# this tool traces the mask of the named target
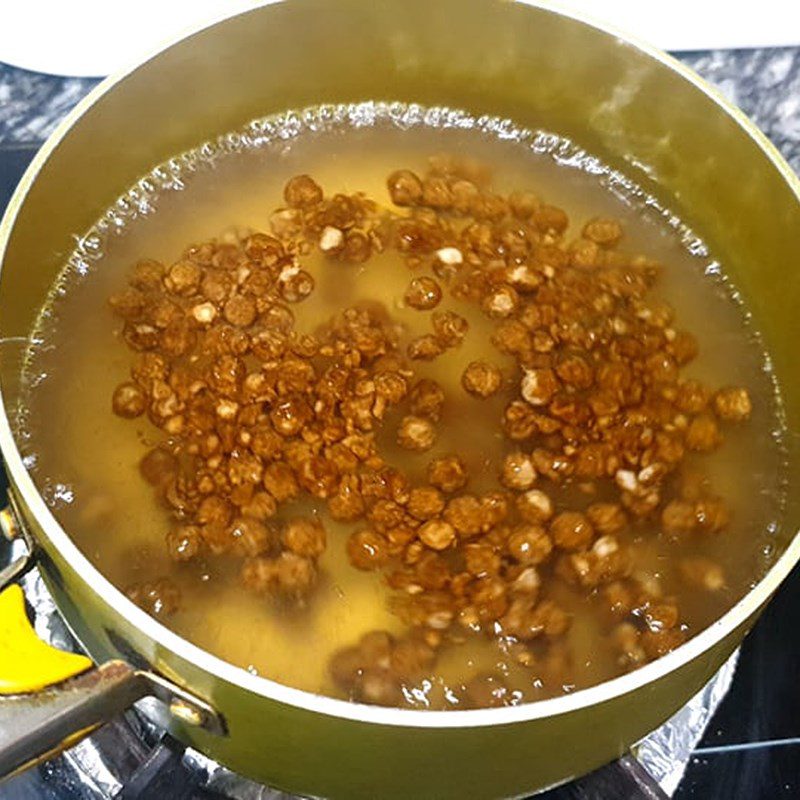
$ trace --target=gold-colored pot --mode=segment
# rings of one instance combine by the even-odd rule
[[[693,74],[663,54],[602,29],[539,6],[498,0],[289,0],[234,17],[167,48],[124,76],[106,80],[72,112],[37,155],[11,202],[0,231],[0,337],[27,337],[38,308],[75,240],[137,178],[172,155],[263,115],[319,103],[387,99],[443,105],[508,117],[524,126],[548,128],[575,140],[666,201],[705,236],[743,294],[766,341],[782,385],[790,429],[797,429],[800,412],[800,360],[796,356],[800,300],[800,185],[776,151],[746,119]],[[797,499],[791,496],[774,566],[753,590],[719,621],[669,655],[629,675],[571,695],[514,708],[450,712],[396,710],[351,704],[290,689],[236,668],[191,645],[134,606],[90,564],[53,517],[23,465],[8,419],[18,399],[18,360],[4,355],[0,363],[3,403],[0,442],[21,517],[38,544],[40,568],[62,614],[96,662],[118,657],[156,672],[208,701],[224,718],[228,732],[221,737],[184,723],[192,714],[173,714],[169,726],[179,738],[240,773],[294,793],[339,798],[482,798],[523,795],[586,772],[617,756],[679,708],[711,677],[749,630],[766,602],[800,557]]]

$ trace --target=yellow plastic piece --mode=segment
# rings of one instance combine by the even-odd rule
[[[34,692],[72,677],[89,669],[94,663],[86,656],[65,652],[54,648],[40,640],[31,626],[26,615],[23,592],[18,585],[11,585],[0,593],[0,695],[16,694]]]

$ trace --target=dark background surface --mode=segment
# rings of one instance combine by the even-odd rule
[[[781,800],[800,797],[800,572],[796,569],[777,595],[743,645],[733,686],[712,720],[675,797],[679,800]],[[682,59],[713,81],[748,112],[780,148],[795,169],[800,168],[800,47],[774,50],[704,53],[686,55]],[[29,73],[0,64],[0,210],[4,209],[24,169],[53,125],[96,82],[88,79],[66,79]],[[0,787],[0,799],[13,797]]]

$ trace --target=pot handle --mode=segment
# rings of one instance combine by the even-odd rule
[[[97,666],[86,656],[58,650],[40,640],[28,620],[22,589],[13,582],[31,568],[35,560],[34,541],[19,523],[11,505],[0,512],[0,528],[8,539],[23,538],[28,551],[0,573],[0,779],[16,774],[69,748],[142,698],[153,696],[165,702],[171,715],[182,723],[220,735],[227,733],[224,720],[211,705],[168,680],[152,672],[137,669],[122,661],[113,660]]]

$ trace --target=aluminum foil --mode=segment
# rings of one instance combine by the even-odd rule
[[[66,800],[106,800],[117,795],[152,747],[158,742],[161,731],[134,709],[119,720],[108,725],[64,754],[48,762],[30,780],[38,780],[50,790],[46,796]],[[699,693],[672,717],[633,748],[635,755],[668,796],[673,797],[694,750],[716,710],[732,683],[738,657],[738,650]],[[197,783],[232,800],[292,800],[292,796],[253,782],[234,773],[192,749],[187,749],[183,757],[183,765],[199,778]],[[77,645],[57,611],[53,601],[37,572],[33,571],[22,580],[26,596],[33,610],[35,628],[41,638],[63,649],[77,649]],[[149,700],[136,704],[145,712]]]

